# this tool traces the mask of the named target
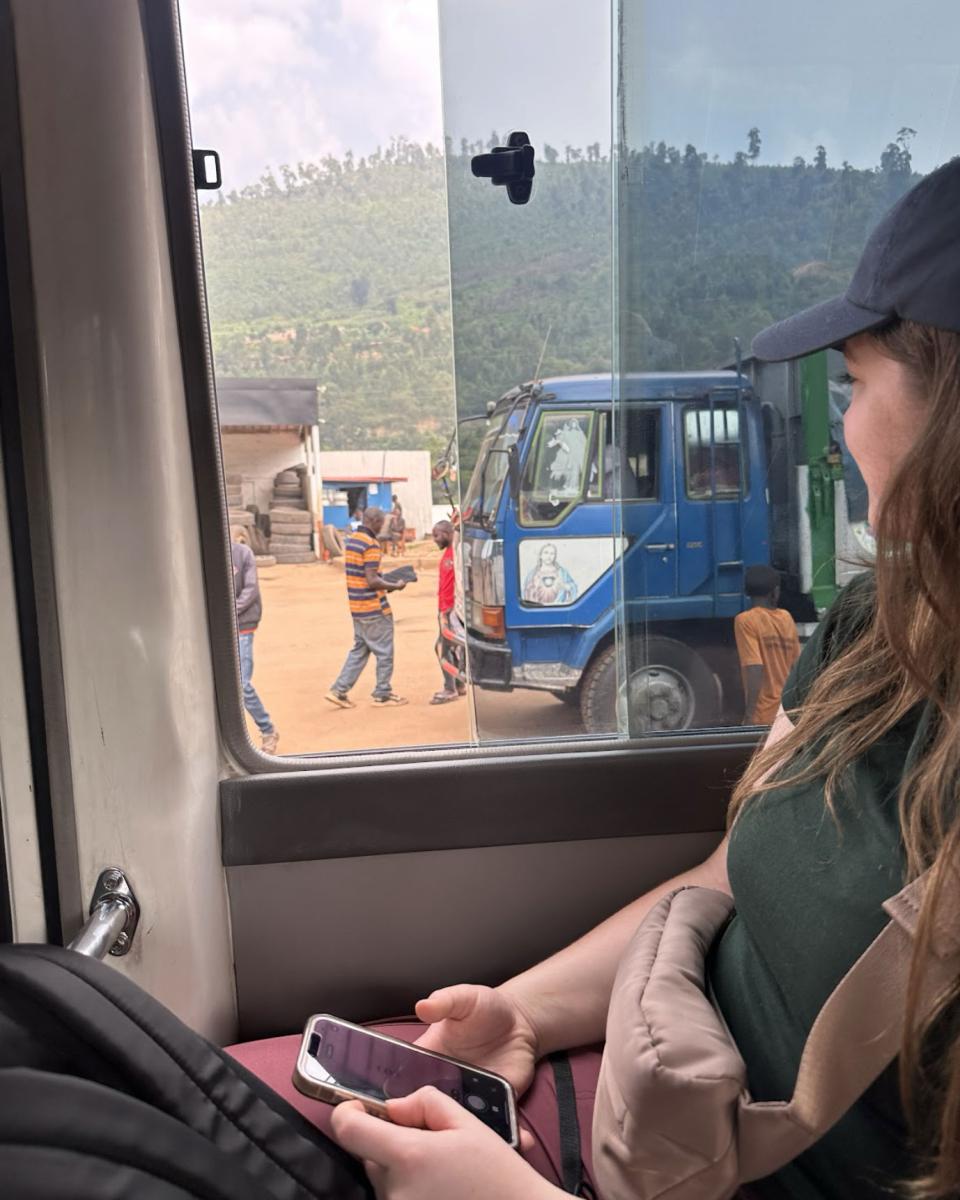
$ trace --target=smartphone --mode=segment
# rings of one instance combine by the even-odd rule
[[[292,1084],[307,1096],[334,1104],[347,1100],[360,1100],[368,1111],[379,1117],[386,1117],[386,1100],[410,1094],[424,1086],[434,1086],[460,1103],[512,1146],[519,1147],[516,1101],[512,1086],[501,1076],[325,1014],[311,1016],[306,1024]]]

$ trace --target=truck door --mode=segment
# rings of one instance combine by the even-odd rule
[[[677,522],[676,481],[670,467],[673,432],[673,412],[669,405],[627,405],[623,406],[617,441],[619,448],[619,471],[616,494],[622,497],[622,532],[626,545],[624,567],[625,595],[641,605],[648,599],[675,597],[677,585]],[[612,447],[607,446],[604,453],[610,458]]]
[[[603,483],[598,456],[606,416],[596,407],[543,408],[538,415],[524,460],[518,503],[512,508],[506,531],[505,579],[510,629],[532,635],[513,649],[523,659],[542,660],[559,655],[561,660],[575,630],[593,624],[610,605],[613,590],[609,580],[615,558],[612,507],[601,503]]]
[[[704,616],[732,615],[740,610],[743,581],[743,503],[750,484],[741,437],[741,412],[735,395],[721,398],[715,394],[678,405],[675,435],[675,480],[680,548],[678,575],[678,595],[693,600],[691,615]]]

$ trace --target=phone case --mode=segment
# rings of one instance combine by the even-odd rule
[[[452,1063],[457,1066],[498,1081],[504,1086],[511,1132],[510,1145],[519,1149],[519,1129],[515,1093],[509,1082],[496,1073],[433,1051],[423,1050],[410,1043],[327,1014],[313,1014],[306,1023],[292,1079],[294,1086],[303,1094],[326,1103],[336,1104],[357,1099],[371,1115],[389,1121],[386,1104],[348,1089],[324,1084],[312,1078],[309,1071],[309,1044],[316,1022],[327,1021],[357,1031],[367,1036],[398,1045],[427,1056]]]

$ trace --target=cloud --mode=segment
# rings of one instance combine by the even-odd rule
[[[312,5],[305,0],[286,0],[281,4],[263,0],[187,0],[180,6],[191,100],[201,105],[222,92],[242,88],[260,90],[275,88],[285,73],[323,69],[323,56],[309,40]]]
[[[181,12],[194,142],[220,151],[227,187],[239,187],[259,177],[265,168],[341,153],[351,147],[359,157],[400,134],[421,142],[442,140],[436,10],[434,0],[182,0]]]

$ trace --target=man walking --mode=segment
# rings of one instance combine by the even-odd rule
[[[442,688],[435,693],[430,700],[430,704],[444,704],[455,700],[465,692],[465,685],[459,681],[459,648],[454,638],[450,620],[455,600],[455,578],[453,540],[454,532],[452,522],[443,519],[433,527],[432,536],[435,543],[442,552],[439,564],[438,583],[438,614],[439,632],[436,648],[442,674]]]
[[[324,699],[339,708],[352,708],[356,706],[347,694],[359,678],[371,653],[376,657],[376,684],[373,694],[374,704],[399,706],[408,702],[393,692],[391,685],[394,657],[394,626],[392,614],[385,593],[405,588],[405,581],[391,582],[379,574],[382,554],[379,538],[384,522],[384,512],[376,507],[368,507],[364,512],[362,526],[347,538],[345,544],[345,565],[348,599],[353,623],[354,641],[338,677]]]
[[[255,556],[246,542],[246,534],[242,526],[231,528],[231,548],[239,645],[240,667],[244,706],[261,732],[263,753],[276,754],[279,738],[270,717],[252,684],[254,636],[262,615],[262,605]]]

